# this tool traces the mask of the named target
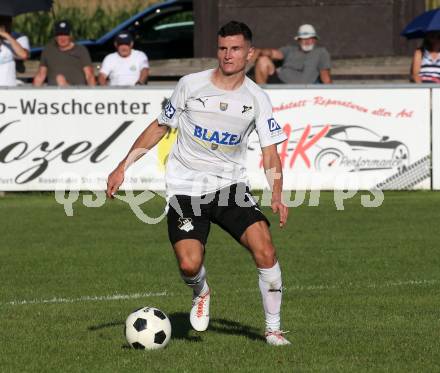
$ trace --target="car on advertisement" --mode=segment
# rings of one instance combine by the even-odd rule
[[[408,168],[410,160],[408,147],[402,142],[390,139],[389,136],[381,135],[368,128],[357,125],[347,125],[329,124],[325,125],[308,126],[292,130],[288,129],[288,143],[279,147],[282,159],[287,159],[287,164],[291,169],[302,160],[307,168],[325,172],[334,171],[344,171],[348,172],[392,169],[397,172],[403,172]],[[253,150],[257,149],[256,144],[250,142],[249,149]]]
[[[361,171],[391,169],[401,172],[407,169],[409,162],[409,151],[407,146],[400,141],[392,140],[387,136],[380,135],[368,128],[354,125],[331,125],[328,131],[323,138],[317,145],[318,151],[314,160],[315,169],[325,171],[334,167],[344,168],[347,171]]]
[[[181,58],[192,58],[194,54],[193,43],[194,28],[193,11],[193,0],[170,0],[165,2],[155,4],[138,13],[120,24],[96,40],[78,40],[76,43],[87,47],[91,56],[93,62],[101,62],[107,54],[114,52],[114,39],[117,34],[123,31],[128,31],[133,35],[134,41],[134,48],[145,52],[150,60]],[[31,48],[31,59],[37,59],[40,57],[43,47]]]

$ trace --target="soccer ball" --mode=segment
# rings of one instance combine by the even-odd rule
[[[132,312],[127,318],[125,326],[125,336],[130,346],[136,349],[159,349],[165,347],[169,342],[171,335],[171,324],[169,318],[159,309],[151,307],[143,307]]]

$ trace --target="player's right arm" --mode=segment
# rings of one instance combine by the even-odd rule
[[[112,199],[124,179],[125,170],[133,163],[154,146],[163,138],[170,128],[177,128],[178,124],[178,118],[185,108],[186,89],[185,76],[179,80],[179,81],[170,99],[157,119],[150,124],[141,134],[134,143],[126,157],[122,160],[113,172],[109,175],[107,183],[107,196]]]
[[[158,120],[155,120],[144,130],[136,140],[130,149],[130,150],[126,156],[118,165],[109,176],[107,182],[107,189],[106,193],[108,198],[112,198],[124,180],[125,170],[132,164],[142,157],[146,152],[154,147],[165,135],[170,130],[168,126],[159,124]]]

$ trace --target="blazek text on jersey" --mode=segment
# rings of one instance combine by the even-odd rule
[[[209,130],[196,125],[194,128],[194,136],[205,141],[222,145],[238,145],[241,141],[241,136],[227,132],[221,132],[216,130],[212,131]]]

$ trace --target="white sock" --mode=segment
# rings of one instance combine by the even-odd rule
[[[190,277],[186,276],[182,273],[181,272],[181,276],[184,281],[187,285],[193,289],[194,298],[201,295],[205,295],[207,293],[209,289],[206,280],[206,271],[203,265],[202,266],[198,274],[193,277]]]
[[[280,330],[280,312],[282,297],[282,283],[280,266],[277,261],[276,264],[271,268],[258,268],[259,278],[259,285],[262,297],[264,310],[265,313],[266,329],[276,330]]]

